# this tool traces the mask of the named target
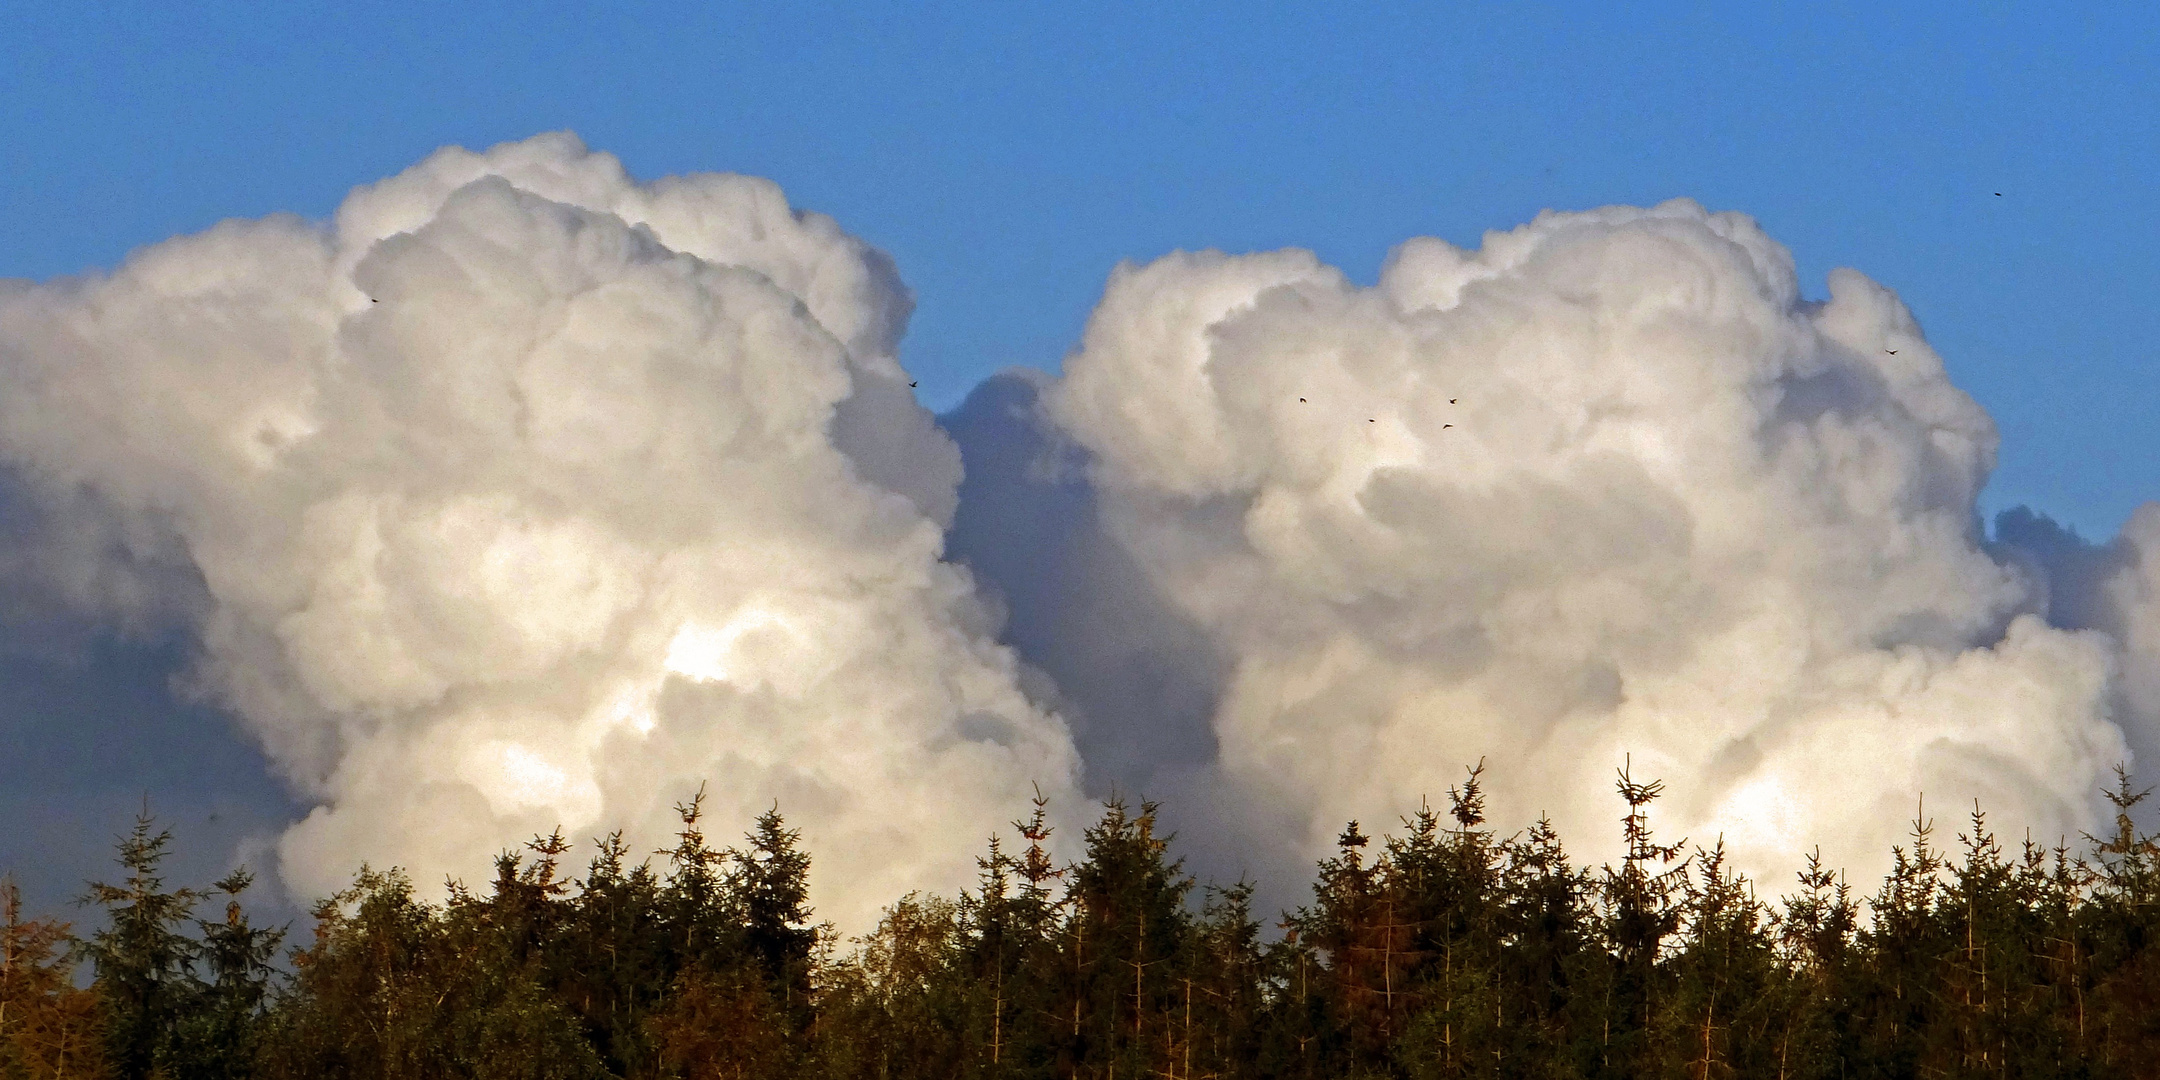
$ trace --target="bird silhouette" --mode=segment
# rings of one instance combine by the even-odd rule
[[[910,388],[915,388],[920,384],[916,381],[912,381],[908,384]]]
[[[1448,402],[1452,405],[1457,403],[1459,399],[1455,399],[1451,398]]]
[[[1376,423],[1376,420],[1374,419],[1369,418],[1368,422],[1371,423]]]
[[[1997,197],[2002,197],[2003,193],[1998,191],[1993,194]]]
[[[1301,396],[1298,400],[1302,403],[1306,402],[1308,400]]]
[[[379,299],[371,298],[371,303],[380,303]]]
[[[1453,424],[1443,424],[1443,429],[1452,428]]]
[[[1897,355],[1897,350],[1886,349],[1885,352],[1890,355]]]

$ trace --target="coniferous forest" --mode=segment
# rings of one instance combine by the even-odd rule
[[[1977,810],[1950,836],[1919,820],[1886,879],[1862,894],[1817,861],[1776,895],[1729,870],[1720,848],[1665,843],[1649,826],[1659,784],[1618,778],[1625,855],[1617,865],[1576,866],[1548,822],[1505,836],[1489,827],[1475,770],[1440,811],[1422,807],[1379,840],[1351,822],[1298,911],[1257,913],[1249,885],[1201,887],[1181,870],[1150,804],[1107,803],[1069,866],[1049,856],[1043,806],[980,854],[980,884],[957,897],[900,897],[868,938],[840,942],[806,907],[810,856],[776,810],[757,818],[741,847],[713,847],[698,800],[683,806],[676,845],[649,858],[611,837],[581,869],[558,834],[499,857],[492,883],[425,904],[400,872],[364,869],[295,931],[253,925],[243,909],[244,871],[199,890],[168,885],[159,869],[172,841],[146,815],[119,845],[115,881],[88,886],[84,930],[22,915],[8,886],[0,951],[0,1078],[779,1078],[1922,1077],[2160,1076],[2160,847],[2131,824],[2140,793],[2121,778],[2114,829],[2072,847],[2007,849]]]

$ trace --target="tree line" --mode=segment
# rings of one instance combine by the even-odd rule
[[[253,925],[238,899],[251,880],[239,871],[203,890],[169,887],[159,870],[172,839],[145,814],[118,846],[119,882],[91,884],[83,900],[103,921],[84,937],[53,920],[23,918],[12,884],[0,888],[0,1078],[491,1080],[1052,1078],[1655,1077],[2128,1077],[2160,1075],[2160,845],[2131,821],[2143,794],[2120,776],[2112,831],[2078,846],[2004,848],[1977,807],[1952,842],[1918,819],[1885,880],[1864,896],[1813,857],[1790,892],[1769,900],[1728,865],[1722,846],[1661,842],[1648,819],[1661,785],[1618,775],[1624,853],[1615,865],[1575,866],[1548,820],[1506,836],[1488,827],[1480,770],[1471,770],[1441,811],[1423,805],[1377,841],[1352,821],[1317,870],[1309,904],[1264,920],[1248,883],[1200,886],[1171,852],[1154,803],[1107,802],[1069,865],[1052,858],[1043,804],[979,855],[979,883],[955,897],[912,894],[893,902],[872,934],[844,943],[808,907],[809,856],[776,809],[757,818],[740,848],[711,846],[700,797],[682,805],[675,846],[648,859],[610,835],[579,873],[559,832],[500,856],[484,891],[453,883],[443,903],[422,902],[401,871],[362,868],[349,887],[314,906],[312,934],[279,957],[287,931]]]

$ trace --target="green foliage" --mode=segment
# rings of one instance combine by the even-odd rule
[[[252,874],[239,868],[213,884],[213,890],[227,898],[222,920],[197,922],[199,937],[193,948],[195,966],[178,1016],[172,1026],[163,1072],[177,1080],[239,1080],[251,1076],[259,1047],[259,1022],[266,1006],[275,955],[284,936],[283,930],[253,927],[237,898],[253,884]]]
[[[119,846],[120,884],[90,886],[105,924],[69,951],[65,926],[19,918],[12,888],[0,884],[0,1077],[304,1078],[970,1080],[1138,1077],[1205,1078],[2138,1076],[2160,1056],[2160,846],[2132,822],[2144,794],[2119,778],[2114,829],[2079,852],[2027,842],[2008,852],[1977,807],[1947,852],[1923,813],[1880,886],[1864,899],[1812,857],[1791,894],[1771,903],[1730,866],[1723,846],[1660,842],[1649,821],[1661,785],[1619,773],[1621,860],[1592,870],[1573,866],[1549,821],[1506,836],[1487,828],[1482,766],[1451,791],[1445,814],[1423,804],[1377,841],[1352,821],[1316,870],[1311,900],[1265,932],[1248,883],[1203,888],[1183,871],[1151,803],[1106,802],[1069,866],[1052,859],[1045,803],[986,846],[976,887],[950,899],[911,893],[845,951],[809,909],[810,856],[776,809],[757,817],[739,850],[707,843],[702,793],[682,805],[675,845],[637,860],[617,835],[599,839],[581,878],[563,872],[569,845],[558,832],[500,856],[484,893],[450,882],[444,903],[422,902],[402,872],[368,869],[314,909],[312,940],[275,965],[281,931],[253,927],[238,901],[251,879],[238,871],[203,892],[167,887],[159,869],[171,841],[145,814]],[[84,991],[69,979],[71,957],[88,961],[97,981]],[[224,900],[222,918],[193,917],[213,896]]]
[[[201,946],[179,929],[189,923],[200,893],[187,889],[167,889],[158,867],[169,853],[171,834],[167,830],[152,831],[154,821],[146,809],[137,818],[132,831],[118,842],[118,861],[125,874],[119,885],[91,882],[82,902],[104,908],[107,924],[79,946],[80,955],[94,966],[97,988],[105,1010],[106,1057],[115,1075],[128,1080],[151,1076],[177,1056],[176,1032],[188,1004],[191,970]]]

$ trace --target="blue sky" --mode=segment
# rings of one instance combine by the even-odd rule
[[[52,5],[10,5],[0,31],[0,276],[44,277],[112,264],[133,247],[235,215],[326,214],[350,186],[388,175],[445,142],[477,146],[568,127],[646,176],[696,169],[759,173],[893,253],[921,303],[905,354],[933,408],[948,408],[987,373],[1013,362],[1052,368],[1073,341],[1111,265],[1180,248],[1306,246],[1368,280],[1392,243],[1422,233],[1467,243],[1544,209],[1688,197],[1753,214],[1794,251],[1812,291],[1833,265],[1857,266],[1903,293],[1964,385],[2001,423],[2005,446],[1987,510],[2026,502],[2099,537],[2160,488],[2150,403],[2160,399],[2156,242],[2160,240],[2160,13],[2133,5],[2060,14],[2055,5],[1355,4],[821,6],[781,3],[460,4],[432,10],[377,4]]]

